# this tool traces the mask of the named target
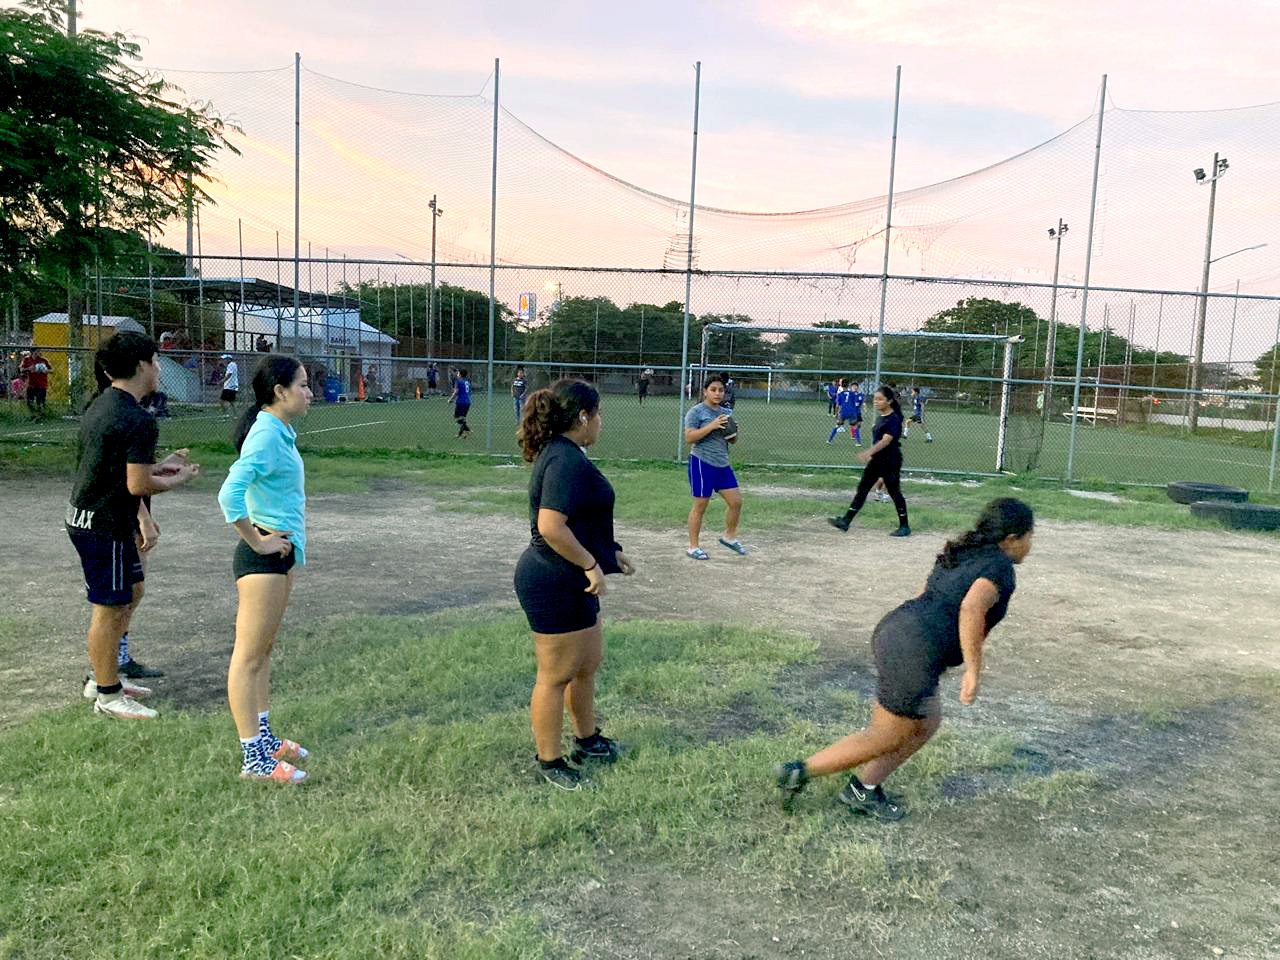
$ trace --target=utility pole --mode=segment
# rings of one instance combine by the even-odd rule
[[[1070,227],[1060,217],[1057,227],[1048,229],[1049,236],[1055,241],[1055,261],[1052,286],[1051,307],[1046,345],[1044,372],[1045,385],[1044,390],[1043,415],[1046,421],[1051,420],[1051,406],[1052,384],[1056,350],[1056,316],[1062,239]]]
[[[437,220],[445,212],[437,205],[437,196],[433,194],[432,200],[428,201],[432,219],[431,242],[431,264],[430,293],[428,301],[427,350],[428,357],[432,355],[432,345],[434,326],[436,315],[436,256]]]
[[[1198,307],[1193,357],[1188,399],[1189,407],[1188,422],[1189,430],[1193,432],[1198,428],[1199,406],[1197,395],[1201,382],[1208,288],[1210,274],[1214,218],[1217,182],[1228,168],[1228,161],[1215,152],[1209,176],[1201,167],[1193,172],[1198,183],[1210,182],[1210,193],[1205,251],[1200,296]]]

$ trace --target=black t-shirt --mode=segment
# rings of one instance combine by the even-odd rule
[[[511,383],[511,390],[513,397],[519,398],[524,396],[527,386],[527,380],[522,377],[515,377]]]
[[[133,396],[112,386],[94,399],[83,416],[77,443],[77,470],[66,518],[68,529],[88,531],[117,539],[130,539],[136,529],[140,498],[129,493],[127,486],[127,464],[151,464],[155,462],[158,429],[155,419],[141,408]]]
[[[896,411],[892,411],[887,415],[879,416],[873,426],[872,434],[873,444],[880,441],[886,434],[892,437],[891,443],[875,454],[875,458],[890,459],[900,459],[902,455],[900,443],[903,427],[903,415]]]
[[[614,541],[613,524],[614,491],[607,479],[576,444],[562,436],[557,436],[538,454],[529,485],[531,541],[542,555],[568,563],[538,534],[537,517],[541,507],[566,514],[568,526],[578,540],[597,560],[605,574],[620,572],[615,555],[620,546]]]
[[[912,609],[922,620],[929,638],[940,654],[944,665],[950,667],[960,665],[963,661],[959,632],[959,617],[962,601],[976,580],[986,578],[998,587],[998,600],[987,613],[986,626],[988,633],[1003,619],[1016,586],[1016,579],[1013,563],[997,545],[989,545],[963,552],[956,566],[948,569],[937,562],[930,574],[923,595],[907,602],[904,606]]]

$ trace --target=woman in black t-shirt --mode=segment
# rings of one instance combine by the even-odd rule
[[[613,536],[614,491],[604,475],[588,460],[584,449],[596,441],[601,429],[600,398],[594,387],[581,380],[564,379],[527,396],[517,437],[525,460],[534,464],[529,488],[531,543],[518,560],[514,586],[533,633],[538,671],[531,700],[531,719],[541,776],[556,786],[573,791],[591,782],[577,768],[589,761],[614,762],[620,751],[615,741],[601,735],[594,713],[594,680],[604,652],[598,600],[606,593],[605,574],[635,571]],[[576,740],[570,766],[563,755],[561,735],[566,699]]]
[[[1017,499],[1003,498],[992,501],[984,510],[973,530],[946,544],[929,577],[924,592],[888,613],[877,625],[872,636],[878,683],[869,726],[804,759],[783,764],[776,769],[778,786],[790,797],[799,792],[810,778],[862,767],[861,778],[854,773],[837,798],[854,811],[894,821],[905,815],[902,806],[888,797],[880,784],[935,734],[942,720],[937,693],[940,676],[949,668],[965,664],[960,703],[971,705],[978,695],[985,638],[1004,616],[1015,586],[1014,565],[1022,562],[1031,550],[1034,520],[1031,508]]]
[[[875,484],[882,479],[897,511],[900,526],[889,535],[899,537],[910,536],[906,501],[901,491],[900,476],[903,460],[900,443],[904,421],[903,414],[894,390],[887,386],[882,386],[874,394],[873,402],[878,415],[872,431],[873,445],[867,450],[856,455],[865,468],[850,506],[841,517],[828,518],[828,523],[846,532]]]

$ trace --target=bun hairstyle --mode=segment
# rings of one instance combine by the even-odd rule
[[[301,366],[300,362],[294,357],[279,354],[269,354],[263,357],[255,371],[252,381],[254,402],[244,413],[234,429],[232,438],[235,449],[239,452],[258,414],[263,408],[276,402],[275,387],[280,386],[287,388],[291,386]]]
[[[578,423],[581,415],[591,416],[598,410],[600,401],[598,390],[581,379],[563,378],[546,387],[532,392],[525,401],[520,425],[516,434],[525,462],[533,462],[551,440],[571,429]]]
[[[1020,537],[1034,529],[1034,517],[1030,506],[1015,498],[999,498],[992,501],[983,509],[974,528],[954,540],[948,541],[937,558],[938,563],[945,568],[955,568],[965,553],[987,546],[999,544],[1008,536]]]
[[[893,388],[887,385],[883,385],[877,388],[876,392],[882,394],[895,413],[902,414],[901,406],[897,394]]]

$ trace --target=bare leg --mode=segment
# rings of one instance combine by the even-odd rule
[[[888,711],[875,702],[872,707],[871,722],[864,730],[850,735],[811,756],[804,764],[810,776],[824,776],[853,768],[885,755],[895,753],[918,736],[920,730],[928,721],[902,717]]]
[[[710,497],[705,498],[694,498],[688,518],[689,546],[695,548],[699,546],[699,538],[705,512],[710,501]]]
[[[595,626],[586,632],[581,648],[581,659],[577,671],[567,687],[567,703],[574,735],[579,738],[590,737],[597,727],[594,705],[595,675],[603,659],[602,621],[598,618]]]
[[[725,540],[735,540],[740,519],[743,501],[740,488],[720,490],[720,494],[727,506],[726,513]]]
[[[588,648],[592,642],[591,636],[598,629],[598,625],[590,628],[562,634],[534,634],[537,674],[531,698],[531,725],[539,759],[550,761],[562,756],[562,734],[566,690],[579,672],[584,648]]]
[[[927,716],[917,734],[896,751],[876,758],[865,764],[861,774],[861,779],[872,786],[881,784],[908,759],[931,739],[940,727],[942,717],[939,699],[935,695],[926,709]]]
[[[93,604],[91,610],[91,620],[87,637],[88,654],[96,685],[109,686],[118,682],[118,652],[120,638],[128,628],[132,605],[108,606]]]
[[[251,574],[237,579],[239,600],[236,623],[236,636],[227,678],[228,700],[239,737],[246,740],[258,735],[258,714],[268,700],[269,657],[286,608],[293,576],[291,572],[287,575],[271,574]]]

